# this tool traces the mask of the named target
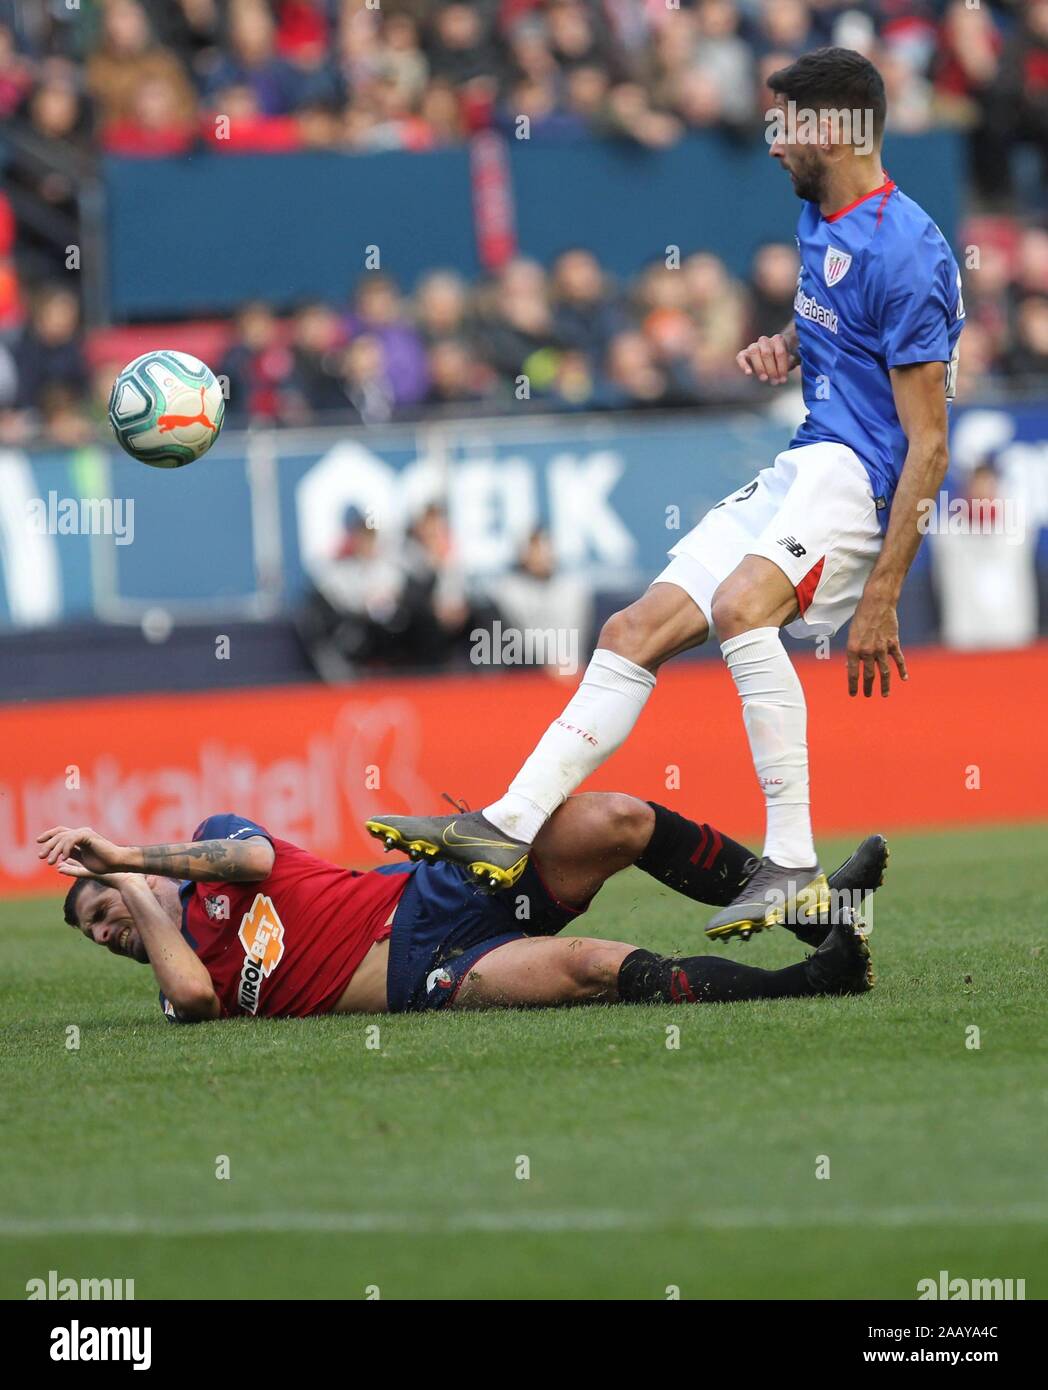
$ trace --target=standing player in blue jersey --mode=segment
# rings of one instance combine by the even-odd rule
[[[403,849],[457,861],[490,887],[507,886],[520,877],[536,834],[558,805],[625,741],[654,687],[657,668],[670,657],[704,642],[714,627],[740,698],[753,761],[766,801],[766,836],[760,866],[735,898],[706,927],[711,938],[750,934],[791,915],[826,909],[827,884],[814,847],[810,812],[805,699],[779,635],[783,626],[796,635],[832,634],[852,618],[847,654],[848,692],[889,695],[892,664],[907,679],[896,614],[901,588],[920,544],[920,503],[937,494],[947,468],[947,406],[953,392],[963,311],[957,262],[934,222],[886,175],[880,155],[886,108],[883,79],[870,61],[850,50],[829,47],[803,56],[769,80],[781,132],[770,148],[804,203],[796,235],[802,263],[791,324],[738,353],[739,368],[763,382],[779,385],[800,365],[807,417],[788,447],[748,485],[719,503],[672,549],[670,562],[641,599],[606,622],[581,685],[500,800],[480,812],[451,817],[385,817],[369,822],[369,830]]]

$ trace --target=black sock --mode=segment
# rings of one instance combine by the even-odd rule
[[[618,993],[621,1003],[708,1003],[804,996],[815,994],[802,962],[774,971],[744,965],[721,957],[699,956],[684,958],[666,958],[643,949],[636,949],[622,962],[618,977]]]
[[[752,851],[707,824],[700,825],[656,803],[648,802],[655,814],[655,825],[648,845],[635,865],[676,891],[700,902],[721,906],[731,902],[757,867]]]

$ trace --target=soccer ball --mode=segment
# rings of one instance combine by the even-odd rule
[[[119,444],[131,457],[157,468],[178,468],[200,457],[214,444],[223,423],[225,403],[219,382],[205,363],[185,353],[161,349],[147,352],[130,363],[117,375],[109,400],[108,416]]]

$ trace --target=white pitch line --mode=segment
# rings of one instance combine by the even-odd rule
[[[816,1226],[899,1229],[911,1226],[946,1224],[973,1227],[993,1224],[1048,1223],[1048,1206],[1041,1204],[1015,1204],[989,1208],[908,1206],[882,1208],[788,1209],[646,1214],[633,1211],[591,1209],[502,1212],[465,1211],[460,1213],[340,1212],[298,1211],[175,1216],[123,1213],[37,1218],[0,1217],[0,1238],[37,1238],[92,1235],[178,1237],[260,1233],[378,1234],[535,1233],[670,1230],[701,1231],[783,1229]]]

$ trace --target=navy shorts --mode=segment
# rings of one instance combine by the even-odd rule
[[[530,861],[516,886],[492,894],[475,887],[459,866],[441,862],[399,866],[381,871],[410,873],[411,877],[396,908],[392,926],[387,975],[387,995],[389,1012],[420,1011],[450,1005],[467,974],[483,956],[500,945],[529,936],[555,934],[586,909],[558,903],[542,881],[539,870]]]

